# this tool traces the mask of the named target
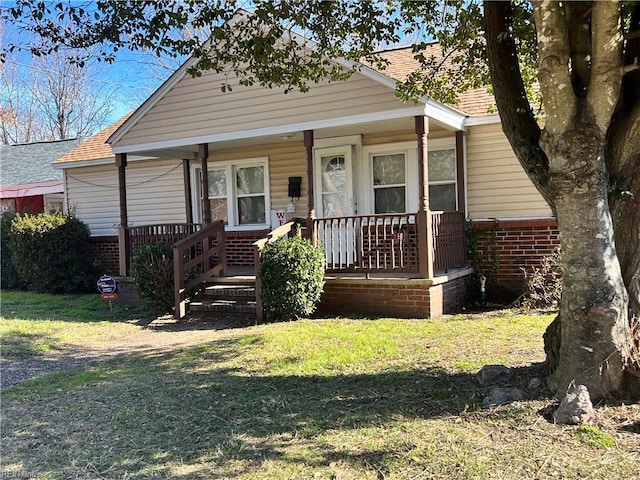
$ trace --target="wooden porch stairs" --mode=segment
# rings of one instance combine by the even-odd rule
[[[236,276],[218,277],[210,280],[205,288],[198,293],[189,304],[189,314],[206,318],[235,317],[239,319],[256,320],[256,292],[255,277],[248,275],[238,275]]]

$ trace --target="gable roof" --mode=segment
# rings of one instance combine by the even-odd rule
[[[414,57],[411,46],[410,46],[381,51],[377,54],[390,62],[382,72],[398,81],[404,81],[413,72],[421,68],[420,64]],[[469,116],[484,116],[489,115],[489,110],[495,107],[495,100],[493,95],[488,92],[486,87],[464,92],[458,95],[458,103],[455,107]],[[441,68],[448,69],[451,65],[450,59],[444,59],[442,53],[442,49],[438,43],[431,43],[426,46],[424,53],[427,58],[432,55],[436,58],[443,58],[443,64]]]
[[[97,134],[62,155],[53,162],[54,167],[58,169],[62,168],[62,165],[75,164],[73,163],[101,160],[107,160],[112,161],[114,157],[113,151],[110,145],[106,142],[113,132],[118,128],[134,113],[130,112]]]
[[[83,142],[85,138],[72,139],[12,145],[1,145],[0,150],[0,177],[2,186],[28,185],[52,182],[62,182],[62,175],[60,171],[52,167],[52,162]]]

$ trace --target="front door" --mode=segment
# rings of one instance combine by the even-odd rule
[[[342,217],[355,215],[352,170],[351,146],[322,149],[315,150],[314,169],[317,217],[322,218],[335,218],[335,220],[320,223],[318,235],[327,256],[327,263],[331,265],[339,263],[344,267],[353,264],[355,251],[351,246],[354,240],[354,232],[347,227],[348,223],[345,219],[340,220],[335,217]]]

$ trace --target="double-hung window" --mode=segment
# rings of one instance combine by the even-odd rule
[[[405,153],[393,153],[391,154],[372,155],[373,186],[374,206],[376,214],[389,213],[402,213],[407,211],[406,206],[406,158]]]
[[[209,164],[208,169],[208,194],[212,220],[221,220],[230,227],[236,227],[265,226],[269,220],[267,215],[269,207],[267,158],[261,159],[233,162]],[[201,183],[197,182],[198,199],[202,200],[202,190]],[[200,202],[196,209],[197,217],[202,218]],[[196,178],[201,179],[201,171],[198,167]]]
[[[455,149],[442,149],[438,150],[428,151],[429,197],[430,209],[437,211],[455,211],[457,206],[456,179],[456,158]]]

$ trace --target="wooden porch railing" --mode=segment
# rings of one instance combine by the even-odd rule
[[[426,223],[419,214],[397,214],[363,215],[313,219],[313,238],[325,251],[328,272],[391,273],[417,273],[424,274],[420,269],[420,255],[426,255],[427,262],[431,262],[433,272],[445,272],[449,269],[466,265],[465,229],[465,217],[463,212],[453,212],[431,211],[431,220],[432,242],[425,241],[425,245],[432,243],[432,252],[423,251],[419,248],[420,232],[427,229]]]
[[[327,272],[377,272],[381,273],[400,272],[418,273],[418,259],[416,214],[397,214],[363,215],[314,219],[314,228],[315,240],[326,252]]]
[[[455,212],[433,211],[431,213],[433,244],[433,252],[434,272],[444,272],[452,268],[467,266],[466,236],[465,238],[465,217],[464,212]]]
[[[129,240],[130,249],[129,250],[130,254],[137,248],[144,245],[149,245],[158,242],[163,242],[171,245],[187,237],[200,230],[202,224],[190,223],[178,223],[176,224],[157,224],[127,227]]]
[[[226,245],[226,235],[223,221],[216,221],[202,227],[202,229],[179,241],[173,245],[174,271],[175,310],[174,317],[178,319],[186,316],[186,305],[185,298],[188,291],[219,274],[223,277],[227,268]]]
[[[263,238],[253,243],[255,260],[255,271],[256,311],[256,318],[257,322],[262,321],[264,314],[262,300],[262,284],[259,274],[261,262],[261,250],[267,245],[275,242],[280,239],[298,234],[306,222],[304,219],[295,219],[278,227],[273,230]]]

